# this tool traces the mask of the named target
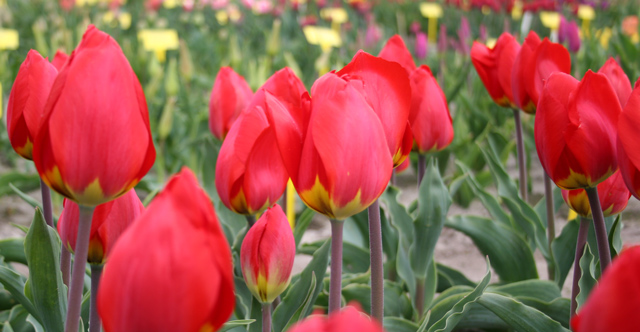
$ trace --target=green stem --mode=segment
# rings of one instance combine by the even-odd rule
[[[585,218],[580,218],[580,223],[578,235],[575,255],[574,268],[573,280],[571,294],[571,305],[570,314],[572,318],[576,314],[577,306],[577,296],[579,292],[579,282],[581,275],[580,261],[582,257],[587,240],[589,224],[589,220]]]
[[[522,128],[522,124],[519,110],[514,108],[513,108],[516,131],[516,140],[519,175],[520,193],[523,200],[527,202],[527,188],[526,167],[524,145]]]
[[[544,177],[545,194],[546,204],[547,225],[548,243],[548,249],[550,253],[552,249],[552,243],[555,238],[555,228],[554,207],[553,192],[551,184],[551,179],[545,172]],[[555,280],[555,267],[552,263],[547,265],[548,270],[549,280]]]
[[[103,269],[103,265],[91,264],[91,286],[90,309],[90,313],[89,332],[101,332],[101,322],[100,317],[98,313],[97,306],[97,298],[100,281]]]
[[[416,279],[416,296],[415,300],[416,310],[417,310],[419,319],[421,319],[424,311],[425,289],[425,280],[423,279],[418,279],[420,278]]]
[[[43,182],[42,178],[40,182],[42,199],[43,208],[43,212],[46,224],[51,227],[54,227],[53,223],[52,206],[51,193],[49,187]]]
[[[330,283],[329,306],[329,314],[340,311],[341,306],[341,293],[342,271],[343,243],[343,227],[344,223],[342,221],[331,219],[331,248]]]
[[[426,158],[425,154],[418,154],[418,187],[419,187],[421,183],[425,173],[426,167]]]
[[[246,215],[246,219],[249,226],[250,229],[255,223],[256,221],[255,215]]]
[[[272,319],[271,314],[271,303],[264,303],[266,304],[262,304],[262,332],[271,332]]]
[[[371,271],[371,316],[381,322],[383,321],[384,303],[384,280],[383,257],[382,237],[379,201],[375,200],[373,204],[369,206],[368,210],[369,220],[370,261]]]
[[[608,237],[602,209],[598,195],[597,187],[585,188],[588,197],[591,209],[599,255],[600,260],[601,276],[610,264],[611,260]]]

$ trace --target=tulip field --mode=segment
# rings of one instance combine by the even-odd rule
[[[454,331],[583,332],[640,331],[640,217],[640,14],[640,2],[631,0],[0,0],[0,332],[215,332],[445,332]]]

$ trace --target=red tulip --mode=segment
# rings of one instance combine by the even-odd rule
[[[628,189],[636,198],[640,199],[640,154],[637,148],[637,144],[640,134],[638,131],[640,124],[640,79],[635,85],[635,87],[626,103],[624,108],[619,118],[618,127],[618,139],[617,143],[618,149],[618,162],[622,176]]]
[[[404,162],[397,167],[395,169],[396,174],[399,174],[403,172],[409,168],[410,164],[410,158],[406,158]]]
[[[67,61],[69,57],[67,54],[60,50],[58,50],[55,55],[53,60],[51,62],[54,67],[59,71],[61,70],[64,65]]]
[[[364,94],[367,90],[357,85],[360,81],[346,79],[332,72],[325,75],[318,79],[312,88],[311,112],[309,120],[297,122],[274,96],[267,95],[267,115],[274,128],[285,166],[302,200],[311,208],[334,219],[342,220],[365,209],[381,195],[390,180],[393,161],[381,121]],[[374,101],[381,102],[375,97]]]
[[[94,211],[91,226],[89,245],[88,263],[103,264],[109,255],[116,241],[120,236],[134,221],[144,210],[144,207],[133,188],[125,194],[116,199],[97,206]],[[74,252],[76,243],[79,214],[79,208],[77,204],[69,200],[64,200],[64,209],[57,224],[57,228],[61,238],[63,245],[67,246],[70,252]]]
[[[621,109],[618,99],[606,76],[588,71],[580,82],[569,75],[562,73],[554,73],[548,79],[539,102],[535,124],[535,140],[539,158],[546,172],[555,183],[563,189],[573,189],[594,187],[612,174],[617,169],[616,154],[616,126]]]
[[[336,73],[360,92],[369,105],[378,116],[383,127],[389,150],[393,158],[394,167],[401,164],[410,152],[412,141],[410,134],[407,130],[410,126],[408,122],[411,104],[411,88],[406,71],[398,63],[390,62],[363,52],[359,51],[348,65]]]
[[[569,74],[571,67],[571,60],[570,55],[566,48],[560,44],[550,42],[546,37],[542,42],[536,33],[531,31],[525,40],[513,66],[512,77],[512,88],[515,105],[524,111],[531,114],[535,113],[536,108],[545,82],[553,72],[563,72]]]
[[[13,85],[9,98],[7,109],[7,131],[12,146],[17,153],[24,158],[32,160],[33,143],[40,128],[40,120],[45,110],[45,105],[52,86],[57,74],[56,68],[52,65],[35,50],[30,50],[25,60],[21,65]]]
[[[247,233],[242,243],[240,260],[244,279],[251,293],[262,303],[270,303],[284,291],[289,284],[296,250],[296,246],[292,231],[287,218],[279,204],[266,211]]]
[[[403,40],[400,36],[396,34],[390,38],[380,52],[378,56],[383,59],[389,61],[397,62],[406,70],[409,75],[416,69],[415,63],[411,54],[407,48]]]
[[[635,246],[625,250],[615,259],[610,267],[605,272],[597,285],[592,291],[587,301],[580,309],[578,313],[571,321],[572,330],[576,332],[598,332],[621,331],[640,331],[640,322],[637,318],[637,313],[640,306],[640,267],[640,246]]]
[[[147,106],[141,86],[122,51],[114,39],[90,25],[79,46],[72,54],[55,81],[45,107],[40,130],[34,143],[33,160],[43,181],[60,194],[82,205],[95,206],[111,200],[125,193],[139,182],[152,166],[155,159],[155,151],[150,131]]]
[[[154,331],[182,331],[187,332],[216,331],[228,320],[234,308],[234,287],[231,252],[209,198],[199,186],[195,175],[185,167],[181,172],[171,178],[164,189],[151,203],[148,208],[120,238],[113,249],[103,274],[97,298],[98,308],[105,332]]]
[[[615,59],[609,58],[606,62],[600,69],[598,73],[605,75],[609,80],[617,95],[620,103],[623,107],[625,106],[630,95],[631,95],[632,89],[631,83],[628,77],[623,70],[616,61]]]
[[[209,126],[212,133],[220,140],[224,139],[227,135],[231,127],[241,113],[248,105],[251,100],[253,93],[244,78],[236,73],[229,67],[222,67],[216,77],[211,93],[209,105]]]
[[[495,46],[491,49],[484,45],[478,42],[474,42],[471,50],[471,59],[473,64],[485,87],[494,101],[500,106],[505,107],[515,107],[513,98],[511,82],[513,66],[517,55],[520,49],[520,46],[514,37],[508,33],[503,33],[497,41]]]
[[[333,314],[328,317],[316,315],[312,316],[293,326],[288,332],[349,332],[353,331],[364,332],[384,332],[384,330],[377,320],[371,320],[367,315],[362,313],[357,309],[352,306],[347,306],[340,311]]]
[[[308,121],[308,110],[301,99],[301,95],[306,94],[304,86],[289,68],[275,73],[254,96],[250,102],[248,108],[244,110],[231,129],[221,148],[216,165],[216,187],[222,202],[230,209],[237,213],[250,215],[258,213],[273,205],[283,194],[289,177],[281,156],[281,152],[276,141],[275,132],[268,122],[265,110],[269,107],[265,99],[266,94],[278,99],[280,104],[290,116],[299,121]]]
[[[621,213],[626,207],[631,194],[625,184],[620,172],[616,171],[614,174],[596,186],[598,190],[598,195],[603,213],[605,217]],[[591,210],[586,191],[583,189],[576,189],[574,190],[562,190],[562,197],[572,210],[584,217],[591,218]]]
[[[439,151],[445,148],[452,142],[454,134],[452,123],[452,119],[449,112],[447,100],[442,90],[433,76],[429,67],[425,65],[422,65],[410,75],[412,94],[412,98],[411,111],[409,119],[416,147],[419,153],[425,153]]]

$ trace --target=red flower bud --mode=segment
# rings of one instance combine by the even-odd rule
[[[508,33],[503,33],[497,41],[494,47],[490,49],[485,45],[478,42],[474,42],[471,50],[471,59],[473,64],[485,87],[496,104],[503,107],[515,107],[512,91],[512,72],[514,63],[517,55],[520,49],[520,45],[513,36]]]
[[[267,210],[251,228],[247,233],[242,243],[240,260],[244,279],[250,291],[261,303],[270,303],[284,291],[289,284],[296,250],[295,242],[292,231],[286,216],[279,205],[275,206]]]
[[[637,318],[637,313],[640,306],[640,267],[640,245],[625,250],[613,261],[591,293],[587,301],[580,309],[578,313],[571,321],[572,330],[576,332],[598,332],[621,331],[640,331],[640,322]]]
[[[361,313],[361,311],[350,305],[333,314],[328,317],[316,315],[310,317],[292,327],[288,332],[346,332],[350,331],[367,332],[384,332],[384,330],[376,320],[372,320],[365,314]]]
[[[82,205],[95,206],[111,200],[125,193],[139,182],[152,166],[155,159],[155,151],[150,131],[148,112],[144,94],[137,78],[119,46],[113,38],[90,25],[80,43],[56,78],[47,101],[39,132],[34,143],[33,160],[43,181],[60,194]]]
[[[134,221],[144,210],[144,207],[133,188],[125,194],[116,199],[97,206],[94,211],[91,226],[89,245],[88,263],[103,264],[109,255],[112,248],[116,241],[120,236]],[[64,199],[64,209],[57,224],[57,228],[61,238],[63,245],[67,246],[71,252],[75,251],[76,240],[78,231],[79,209],[78,205],[72,201]]]
[[[621,213],[626,207],[631,194],[627,188],[620,173],[617,170],[613,175],[597,185],[598,194],[601,206],[605,217]],[[573,190],[562,190],[562,197],[572,210],[581,216],[591,218],[591,212],[590,204],[585,189],[575,189]]]
[[[545,171],[556,184],[563,189],[573,189],[594,187],[615,172],[618,166],[616,160],[616,126],[621,109],[619,100],[605,75],[594,73],[589,70],[581,81],[563,73],[554,73],[548,79],[539,102],[535,123],[535,140],[539,158]]]
[[[209,127],[214,136],[221,140],[226,137],[231,127],[241,113],[248,105],[251,100],[253,93],[244,78],[236,73],[229,67],[222,67],[217,74],[211,93],[209,104]]]
[[[44,58],[36,50],[30,50],[25,60],[21,65],[13,85],[9,98],[7,109],[7,131],[12,146],[17,153],[24,158],[31,160],[32,158],[33,143],[40,128],[40,121],[45,110],[45,104],[50,91],[57,74],[57,69]]]
[[[195,175],[185,167],[181,172],[171,178],[163,191],[156,196],[147,209],[121,237],[113,249],[103,274],[98,294],[98,308],[105,332],[150,331],[182,331],[187,332],[216,331],[229,319],[234,307],[234,287],[231,252],[209,198],[199,186]]]

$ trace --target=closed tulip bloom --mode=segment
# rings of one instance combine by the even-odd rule
[[[571,321],[572,330],[576,332],[599,332],[622,331],[640,331],[640,322],[637,318],[637,313],[640,306],[640,267],[640,246],[635,246],[625,250],[613,261],[589,296],[586,303],[581,307],[578,313]]]
[[[36,50],[30,50],[25,60],[21,65],[13,85],[9,98],[7,109],[7,130],[11,145],[16,152],[24,158],[31,160],[32,156],[33,144],[40,127],[40,121],[45,109],[45,105],[52,86],[57,74],[57,69],[44,58]]]
[[[542,94],[535,119],[535,139],[538,155],[545,171],[556,184],[564,190],[594,187],[615,172],[618,166],[616,160],[616,126],[621,109],[618,99],[608,79],[604,75],[588,71],[580,82],[565,73],[555,73],[550,76]]]
[[[410,75],[416,68],[416,66],[412,56],[403,40],[400,36],[396,34],[390,38],[380,52],[378,56],[383,59],[389,61],[398,62]]]
[[[133,188],[152,166],[155,160],[155,150],[150,132],[148,112],[145,97],[139,82],[122,51],[114,39],[90,25],[81,42],[59,74],[54,83],[46,105],[39,132],[34,143],[33,160],[43,181],[50,187],[64,196],[82,205],[95,206],[116,198]]]
[[[571,60],[570,55],[566,48],[560,44],[551,42],[546,38],[541,41],[537,34],[531,31],[525,40],[517,57],[514,64],[512,74],[512,88],[515,105],[524,111],[531,114],[535,113],[538,102],[545,82],[552,73],[557,72],[563,72],[569,74],[571,67]]]
[[[503,33],[497,41],[494,47],[490,49],[485,45],[478,42],[474,42],[471,50],[471,60],[479,76],[488,92],[496,104],[503,107],[515,107],[513,96],[511,83],[513,66],[517,55],[520,49],[520,45],[513,36],[508,33]]]
[[[337,73],[360,92],[380,120],[383,127],[390,153],[393,158],[394,167],[401,164],[411,151],[412,137],[407,130],[410,126],[408,122],[411,104],[411,86],[405,69],[396,62],[392,62],[373,56],[360,50],[354,57],[351,62]],[[312,87],[312,95],[315,93]]]
[[[340,311],[327,317],[316,315],[312,316],[293,326],[288,332],[350,332],[354,331],[363,332],[384,332],[384,330],[377,320],[372,320],[353,306],[347,306]]]
[[[626,103],[624,108],[619,118],[618,127],[617,156],[621,174],[629,190],[636,198],[640,199],[640,154],[637,148],[637,143],[640,136],[638,129],[640,125],[640,79],[635,85],[635,87]]]
[[[253,295],[262,303],[270,303],[286,289],[290,281],[296,249],[294,237],[287,218],[279,205],[275,205],[263,214],[247,233],[242,243],[240,258],[242,271],[246,284]]]
[[[607,217],[621,213],[626,207],[631,194],[627,188],[623,179],[619,171],[616,171],[613,175],[597,185],[599,199],[604,216]],[[585,189],[576,189],[574,190],[562,190],[562,197],[572,210],[581,216],[586,217],[591,217],[591,209]]]
[[[446,97],[438,84],[429,67],[425,65],[421,65],[418,69],[414,71],[410,77],[412,90],[412,98],[411,111],[409,119],[413,135],[415,146],[419,153],[425,153],[439,151],[445,148],[452,142],[454,134],[453,130],[452,121],[449,111]]]
[[[631,94],[632,90],[631,82],[628,77],[620,66],[615,59],[609,58],[605,63],[597,72],[606,76],[611,84],[618,97],[620,103],[623,108],[626,104]]]
[[[94,211],[91,226],[88,255],[88,262],[94,264],[103,264],[109,255],[116,241],[120,236],[134,221],[144,211],[144,207],[133,188],[125,194],[116,199],[97,206]],[[58,222],[57,227],[63,245],[67,246],[70,252],[75,252],[79,215],[79,208],[77,204],[69,200],[65,200],[63,212]]]
[[[199,186],[194,174],[186,168],[171,178],[164,189],[156,196],[147,209],[119,239],[112,251],[102,277],[97,299],[98,309],[105,332],[168,331],[198,332],[207,331],[217,331],[231,316],[235,303],[231,252],[209,198]]]
[[[60,50],[58,50],[55,55],[53,60],[51,62],[54,67],[59,71],[61,70],[64,65],[67,61],[69,57],[67,54]]]
[[[231,127],[241,113],[248,105],[251,100],[253,93],[248,84],[243,77],[239,75],[229,67],[222,67],[216,77],[211,93],[209,104],[209,127],[214,136],[221,140],[226,137]]]

